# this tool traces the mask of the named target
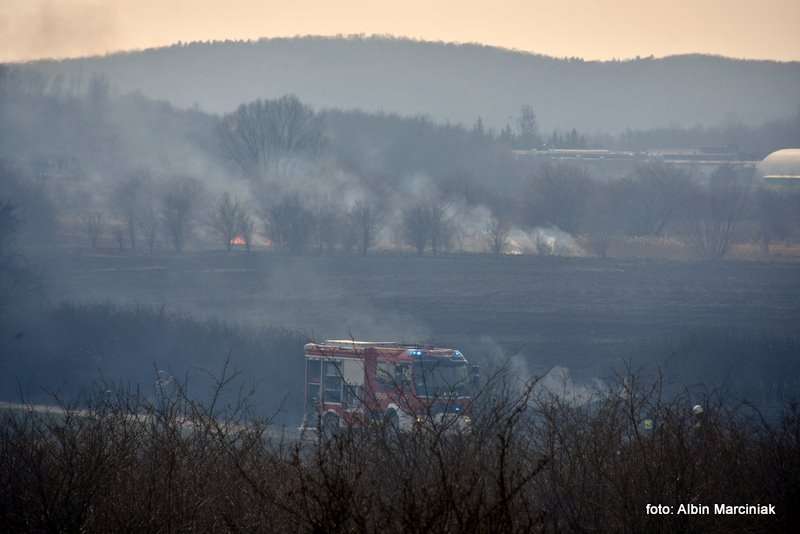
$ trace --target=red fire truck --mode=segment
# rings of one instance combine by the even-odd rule
[[[320,428],[329,434],[345,426],[363,426],[377,420],[382,420],[400,430],[405,431],[426,423],[451,425],[456,428],[469,427],[472,395],[478,381],[478,367],[469,364],[461,352],[454,349],[395,343],[342,340],[329,340],[322,343],[309,343],[305,345],[306,374],[305,387],[305,428]]]

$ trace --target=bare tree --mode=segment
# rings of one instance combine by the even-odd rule
[[[218,203],[215,207],[211,219],[211,226],[224,242],[226,251],[230,252],[234,240],[239,233],[242,215],[242,210],[238,200],[232,199],[229,193],[225,192]]]
[[[422,200],[403,211],[403,220],[402,224],[403,236],[406,242],[414,247],[419,255],[423,254],[426,247],[430,244],[431,250],[434,255],[450,247],[453,236],[453,226],[447,214],[447,204],[438,198],[427,200]]]
[[[342,214],[336,207],[331,204],[326,202],[315,210],[313,214],[314,238],[318,253],[332,252],[340,242],[344,245],[346,238],[346,233],[350,231],[345,222]]]
[[[267,232],[274,245],[280,249],[286,250],[294,254],[301,254],[305,252],[311,238],[314,225],[314,214],[306,208],[297,194],[291,194],[283,197],[279,202],[266,206],[263,211],[263,216]]]
[[[104,222],[102,212],[92,212],[84,217],[84,223],[89,241],[92,249],[96,249],[100,239],[104,231]]]
[[[224,116],[219,128],[219,135],[224,153],[240,170],[246,177],[260,181],[272,174],[282,174],[286,172],[292,159],[301,156],[309,156],[317,154],[322,142],[322,129],[320,117],[293,95],[287,95],[275,100],[258,100],[239,106],[236,111]]]
[[[131,248],[136,250],[137,242],[137,232],[140,227],[140,221],[143,216],[151,182],[151,176],[148,170],[139,170],[130,174],[115,187],[112,198],[114,204],[123,217],[126,227],[128,240]]]
[[[711,177],[707,186],[698,192],[692,203],[690,218],[692,241],[699,254],[710,259],[720,259],[726,255],[729,250],[735,229],[743,214],[749,197],[750,188],[747,179],[736,174],[734,170],[728,167],[720,167]]]
[[[429,239],[429,231],[430,225],[428,219],[429,213],[425,205],[417,204],[406,208],[403,212],[403,234],[405,241],[416,249],[418,255],[423,255]]]
[[[434,198],[427,207],[428,214],[427,219],[429,226],[429,235],[432,252],[435,255],[442,251],[449,249],[453,234],[453,230],[452,223],[447,215],[447,205],[442,201]]]
[[[693,194],[694,188],[691,177],[687,172],[672,165],[659,162],[653,162],[638,167],[633,176],[613,185],[620,200],[620,212],[618,216],[626,219],[626,230],[628,234],[639,236],[661,236],[669,224],[681,215]]]
[[[182,252],[190,235],[194,207],[201,190],[200,184],[196,179],[188,177],[175,177],[168,185],[163,198],[162,216],[166,229],[170,236],[174,249],[178,252]]]
[[[499,255],[504,254],[508,246],[508,242],[511,226],[506,216],[500,216],[493,214],[490,218],[485,231],[488,243],[489,250],[492,254]]]
[[[552,164],[548,163],[541,166],[533,177],[531,196],[529,203],[528,223],[532,226],[555,226],[561,230],[573,234],[579,232],[586,216],[587,203],[592,187],[592,182],[587,172],[580,167],[568,164]]]
[[[377,233],[380,227],[379,215],[376,209],[371,205],[364,201],[358,201],[350,211],[349,215],[351,224],[355,229],[355,233],[358,237],[358,243],[359,251],[362,256],[366,256],[369,249],[373,244]]]

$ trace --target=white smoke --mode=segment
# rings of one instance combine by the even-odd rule
[[[578,243],[573,236],[555,227],[537,227],[531,230],[525,230],[514,226],[509,233],[508,242],[508,253],[513,255],[528,254],[551,256],[562,256],[579,257],[588,255]]]
[[[573,379],[569,368],[560,366],[555,366],[537,381],[533,389],[533,394],[534,398],[542,398],[555,397],[562,401],[575,406],[585,404],[593,399],[597,397],[598,393],[604,390],[604,382],[598,378],[592,379],[590,385],[576,384]]]
[[[517,226],[511,226],[508,231],[504,253],[511,255],[535,255],[581,257],[588,255],[572,235],[555,227],[538,227],[527,229]],[[484,205],[468,205],[463,202],[450,202],[448,206],[448,217],[452,221],[455,232],[453,243],[455,249],[463,252],[480,253],[490,251],[491,235],[490,229],[492,225],[493,217],[492,211]]]
[[[521,350],[510,355],[489,336],[482,336],[476,346],[471,349],[482,354],[487,364],[489,376],[499,373],[499,375],[513,391],[520,393],[533,383],[531,400],[555,398],[570,405],[577,406],[589,402],[607,389],[603,381],[596,377],[585,383],[578,383],[574,380],[570,369],[563,366],[554,366],[550,368],[538,366]]]

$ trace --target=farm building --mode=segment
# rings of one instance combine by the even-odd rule
[[[758,165],[758,169],[766,184],[771,187],[786,188],[800,188],[800,148],[788,148],[776,151],[770,154]]]

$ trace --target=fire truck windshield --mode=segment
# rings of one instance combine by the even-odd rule
[[[425,359],[414,363],[414,379],[416,394],[420,396],[464,395],[468,392],[469,376],[467,365],[464,361],[454,361],[442,359]]]

